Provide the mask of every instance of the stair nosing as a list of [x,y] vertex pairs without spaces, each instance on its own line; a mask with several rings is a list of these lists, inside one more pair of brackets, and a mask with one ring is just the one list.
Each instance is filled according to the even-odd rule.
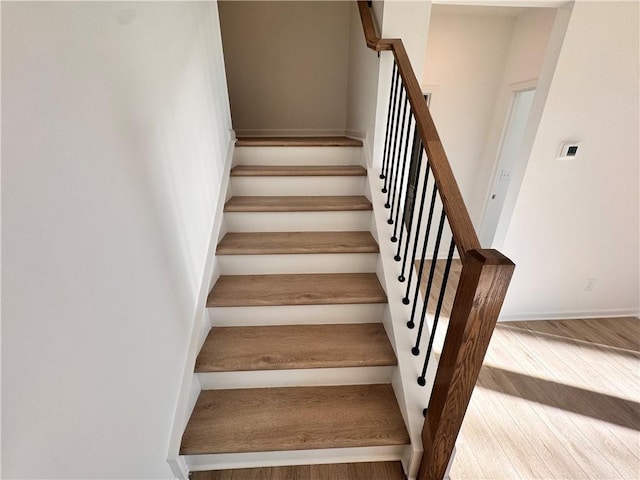
[[[369,273],[349,274],[342,273],[338,274],[270,274],[248,275],[221,275],[207,297],[207,307],[262,306],[359,304],[378,303],[387,303],[387,296],[375,273]],[[339,294],[333,291],[338,283],[346,281],[352,286],[356,282],[361,290],[340,290]],[[310,283],[315,290],[306,292],[306,286]],[[247,284],[251,284],[251,295],[248,295]],[[279,283],[280,291],[273,288]],[[305,285],[305,290],[300,289],[300,285]]]
[[316,212],[337,211],[372,211],[372,206],[369,200],[363,195],[331,196],[324,196],[311,195],[307,196],[233,196],[225,203],[224,212],[295,212],[312,211]]
[[397,360],[383,325],[379,323],[357,324],[305,325],[213,327],[208,334],[197,358],[195,368],[196,373],[213,372],[287,370],[336,368],[346,368],[397,365]]
[[271,166],[255,165],[237,165],[231,169],[230,176],[239,178],[248,177],[363,177],[367,175],[367,171],[364,167],[357,165],[339,165],[317,166],[310,166],[302,165],[298,166],[290,165],[275,165]]
[[241,136],[236,138],[236,147],[258,147],[262,146],[273,147],[309,147],[313,146],[320,147],[363,147],[363,141],[344,136],[293,137],[295,136],[271,137]]
[[[366,231],[356,232],[352,231],[344,232],[229,232],[221,239],[216,248],[216,255],[292,255],[315,254],[354,254],[379,253],[379,247],[371,233]],[[282,244],[281,240],[287,240],[289,244]],[[330,245],[328,240],[332,240],[336,244]],[[323,244],[323,239],[328,241]],[[259,240],[252,243],[251,240]]]
[[[205,390],[201,392],[184,434],[180,450],[180,454],[202,454],[310,450],[333,448],[406,445],[411,442],[391,384],[258,388],[245,389]],[[280,435],[273,435],[276,430]]]

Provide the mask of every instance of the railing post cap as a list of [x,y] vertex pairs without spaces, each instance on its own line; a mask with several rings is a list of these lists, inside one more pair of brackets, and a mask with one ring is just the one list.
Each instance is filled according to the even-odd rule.
[[514,262],[497,250],[493,249],[471,249],[466,252],[466,255],[472,257],[476,260],[486,265],[506,265],[515,266]]

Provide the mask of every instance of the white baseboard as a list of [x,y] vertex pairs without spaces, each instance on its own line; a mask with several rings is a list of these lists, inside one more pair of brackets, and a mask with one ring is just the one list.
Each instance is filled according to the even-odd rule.
[[195,361],[209,329],[210,325],[206,304],[206,300],[209,292],[211,279],[215,271],[215,256],[214,252],[222,222],[222,216],[226,192],[229,184],[229,177],[233,155],[235,142],[232,137],[228,143],[223,176],[220,183],[220,189],[218,197],[208,244],[208,251],[205,261],[194,317],[192,321],[191,334],[175,411],[168,448],[167,461],[177,479],[188,480],[188,469],[184,459],[180,457],[179,452],[183,432],[190,416],[200,391],[200,383],[194,373]]
[[311,176],[271,177],[267,183],[263,177],[237,176],[232,178],[231,183],[233,196],[329,196],[364,195],[366,180],[364,176]]
[[351,211],[322,211],[300,212],[226,212],[225,221],[228,231],[235,232],[286,232],[309,231],[340,231],[365,230],[369,228],[371,216],[371,210],[355,210]]
[[366,132],[362,132],[353,130],[345,130],[345,136],[359,140],[361,140],[363,144],[361,159],[360,163],[367,169],[371,167],[373,154],[373,147],[368,136],[367,136]]
[[326,253],[319,254],[283,254],[261,255],[219,255],[218,261],[222,275],[248,275],[271,274],[301,274],[324,273],[371,273],[376,271],[377,253],[340,253],[336,254]]
[[238,146],[235,151],[234,158],[234,165],[293,165],[297,166],[310,165],[362,165],[362,147],[356,146],[334,146],[330,147],[322,146],[278,146],[268,146],[256,147]]
[[212,307],[208,308],[210,319],[212,326],[258,326],[281,325],[320,324],[367,323],[382,322],[385,304],[337,304],[333,305],[300,305],[278,306],[232,307]]
[[370,367],[348,367],[280,370],[245,371],[199,373],[200,384],[204,390],[258,388],[314,386],[384,384],[388,384],[392,381],[393,366],[372,366]]
[[538,321],[551,320],[580,319],[603,318],[632,317],[640,317],[640,310],[636,309],[607,309],[609,310],[591,311],[576,311],[554,312],[539,312],[517,313],[511,313],[501,314],[498,320],[499,322],[516,321]]
[[399,445],[395,446],[359,447],[328,449],[319,449],[287,451],[214,454],[194,455],[186,456],[186,460],[191,471],[222,470],[227,469],[302,465],[309,464],[353,463],[379,461],[394,461],[401,460],[405,455],[405,450],[410,447],[406,445]]
[[176,457],[178,458],[167,460],[173,473],[175,478],[181,480],[187,480],[189,477],[189,470],[186,461],[183,457]]
[[311,136],[315,137],[328,136],[345,136],[345,129],[235,129],[236,135],[240,137],[245,136],[272,137],[285,136]]
[[355,138],[364,141],[366,137],[366,132],[346,129],[344,134],[348,137],[353,138]]
[[[401,461],[409,478],[416,478],[422,454],[422,439],[421,435],[424,419],[422,412],[430,395],[437,364],[433,358],[426,373],[427,387],[420,387],[416,381],[418,374],[422,367],[423,357],[414,357],[410,351],[414,333],[405,327],[412,306],[405,306],[398,300],[404,296],[405,285],[397,281],[401,264],[393,260],[396,246],[389,241],[391,227],[386,223],[386,210],[382,209],[383,199],[379,189],[377,173],[374,168],[368,168],[368,178],[370,183],[369,195],[374,205],[371,226],[372,235],[378,240],[380,251],[377,272],[379,280],[384,287],[388,298],[397,300],[388,302],[383,319],[384,326],[398,360],[398,365],[394,371],[392,385],[411,440],[411,447],[406,450]],[[416,308],[422,309],[422,300],[419,296]],[[429,336],[429,327],[426,325],[425,336]],[[365,158],[367,165],[373,164],[370,159]]]

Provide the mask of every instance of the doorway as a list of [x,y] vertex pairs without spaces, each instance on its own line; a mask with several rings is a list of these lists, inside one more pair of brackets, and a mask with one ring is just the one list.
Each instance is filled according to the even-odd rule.
[[524,136],[535,94],[535,87],[530,87],[525,89],[514,91],[512,95],[511,108],[503,129],[504,133],[500,147],[497,165],[483,219],[480,230],[480,240],[482,245],[492,245],[510,186],[513,172],[519,167],[523,167],[527,162],[526,153],[523,144]]

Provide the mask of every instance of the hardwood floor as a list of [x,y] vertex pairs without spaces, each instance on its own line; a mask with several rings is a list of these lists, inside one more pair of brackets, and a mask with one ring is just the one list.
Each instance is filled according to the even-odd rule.
[[[460,259],[453,259],[451,265],[448,277],[440,315],[449,318],[462,268],[462,264]],[[435,313],[439,298],[446,264],[446,260],[437,260],[434,270],[432,284],[427,305],[427,311],[430,315]],[[427,282],[429,278],[432,260],[425,260],[422,269],[422,274],[421,289],[424,296],[425,295]],[[420,261],[415,261],[416,275],[420,270]]]
[[403,471],[400,462],[373,462],[371,463],[360,463],[298,466],[213,471],[207,472],[196,472],[192,474],[191,480],[403,480]]
[[[597,321],[572,320],[498,324],[492,340],[459,437],[458,450],[451,474],[452,479],[505,478],[613,478],[640,479],[640,374],[640,353],[638,349],[630,350],[607,344],[604,337],[623,329],[637,338],[640,332],[640,322],[630,319],[602,319]],[[580,333],[587,331],[594,341],[579,340]],[[559,329],[564,335],[556,335]]]
[[[623,479],[634,480],[640,478],[640,320],[636,318],[610,318],[519,322],[499,322],[492,339],[458,439],[457,450],[450,474],[452,480],[474,479]],[[436,333],[435,352],[441,351],[451,305],[459,277],[460,265],[454,261],[444,302],[441,321]],[[445,261],[437,261],[428,309],[431,314],[435,310]],[[428,277],[430,262],[425,262],[423,278]]]

